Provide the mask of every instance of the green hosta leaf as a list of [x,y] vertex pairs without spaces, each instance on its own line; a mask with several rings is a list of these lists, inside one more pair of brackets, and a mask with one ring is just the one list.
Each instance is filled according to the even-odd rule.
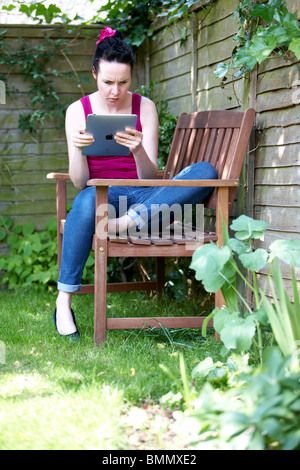
[[270,246],[270,261],[277,257],[285,262],[294,266],[300,268],[300,240],[275,240]]
[[268,226],[266,222],[258,220],[255,220],[245,215],[242,215],[232,222],[230,228],[236,232],[235,237],[240,240],[246,240],[250,238],[261,238],[264,232]]
[[232,238],[228,240],[228,244],[232,251],[236,252],[238,254],[249,253],[251,250],[251,248],[245,243],[241,241],[234,238]]
[[269,255],[267,251],[263,249],[260,248],[250,253],[244,253],[239,255],[239,258],[242,263],[244,267],[252,271],[258,271],[264,267],[268,260]]
[[216,292],[220,288],[221,288],[226,281],[221,272],[231,256],[230,248],[226,246],[220,249],[216,244],[207,244],[209,245],[204,245],[196,250],[192,257],[192,261],[190,268],[196,271],[196,275],[195,276],[197,280],[202,281],[205,288],[208,292]]
[[233,349],[237,350],[239,352],[247,351],[250,347],[252,343],[252,339],[256,331],[255,319],[253,315],[249,315],[244,318],[240,317],[238,313],[229,313],[227,309],[222,309],[214,316],[214,325],[217,332],[220,333],[220,337],[225,346],[228,350]]

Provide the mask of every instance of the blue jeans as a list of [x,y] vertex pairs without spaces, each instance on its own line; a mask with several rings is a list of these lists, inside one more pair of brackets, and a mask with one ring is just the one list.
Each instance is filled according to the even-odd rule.
[[[59,279],[57,285],[59,290],[72,293],[80,290],[83,270],[91,249],[93,236],[95,232],[95,187],[86,187],[75,199],[70,212],[67,217],[64,229],[62,259]],[[209,196],[213,189],[208,187],[184,187],[180,188],[164,187],[120,187],[108,187],[109,217],[119,217],[127,213],[140,226],[145,226],[154,214],[153,207],[159,211],[159,206],[163,204],[170,206],[177,203],[182,207],[186,204],[194,205],[202,202]],[[174,179],[217,179],[217,173],[214,167],[208,162],[200,162],[192,165],[181,171]]]

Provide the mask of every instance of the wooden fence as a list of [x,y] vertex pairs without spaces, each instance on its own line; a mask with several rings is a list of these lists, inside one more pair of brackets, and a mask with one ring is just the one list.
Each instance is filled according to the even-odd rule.
[[[249,106],[254,107],[257,113],[256,127],[246,160],[243,176],[244,180],[233,215],[245,213],[257,219],[267,221],[269,228],[263,240],[259,241],[258,246],[267,248],[274,239],[300,239],[300,134],[299,130],[300,102],[300,62],[295,59],[287,61],[277,57],[273,57],[260,65],[251,75]],[[175,114],[210,109],[243,109],[244,93],[244,80],[229,80],[221,87],[221,81],[215,78],[214,70],[219,62],[226,62],[230,57],[234,45],[233,38],[238,29],[238,19],[233,19],[232,15],[237,5],[237,0],[218,1],[209,13],[201,8],[201,3],[194,9],[192,18],[187,22],[187,40],[181,45],[179,26],[170,28],[166,34],[164,30],[164,23],[157,24],[155,33],[158,38],[150,44],[150,79],[160,82],[162,96],[168,101],[170,110]],[[283,262],[282,269],[290,291],[290,268]],[[289,11],[296,11],[299,5],[298,0],[288,0]],[[262,270],[260,283],[264,286],[266,271]],[[300,269],[296,275],[300,280]]]
[[[68,172],[68,161],[66,141],[64,128],[59,128],[57,122],[46,119],[45,123],[38,128],[36,133],[22,132],[18,127],[19,116],[31,112],[31,101],[28,96],[28,91],[32,83],[25,81],[20,72],[21,68],[17,67],[9,73],[6,86],[7,90],[5,104],[0,99],[0,214],[13,217],[15,225],[32,221],[38,230],[44,229],[46,223],[55,213],[55,185],[45,178],[47,173],[53,171]],[[66,77],[52,77],[55,90],[59,90],[58,95],[60,100],[73,102],[86,94],[96,91],[95,82],[91,74],[92,58],[100,26],[66,28],[57,26],[15,25],[3,25],[0,30],[6,29],[5,38],[10,48],[20,48],[24,39],[27,44],[35,46],[44,44],[44,38],[48,37],[54,40],[61,38],[68,41],[68,48],[72,54],[61,53],[52,58],[48,67],[54,68],[60,73],[71,73]],[[132,86],[133,90],[145,83],[143,65],[137,69]],[[70,183],[68,193],[70,202],[78,192]],[[0,68],[0,74],[7,76],[8,70],[3,64]],[[6,251],[5,243],[0,244],[0,254]],[[80,78],[80,86],[77,85]]]

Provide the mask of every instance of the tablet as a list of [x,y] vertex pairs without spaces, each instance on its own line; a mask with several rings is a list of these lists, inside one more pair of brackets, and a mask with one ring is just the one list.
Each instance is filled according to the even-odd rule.
[[89,146],[82,148],[82,155],[93,156],[128,156],[130,153],[130,149],[117,143],[114,138],[116,132],[125,130],[125,127],[129,127],[136,128],[137,115],[119,114],[99,115],[91,114],[87,116],[87,121],[86,132],[92,134],[95,141]]

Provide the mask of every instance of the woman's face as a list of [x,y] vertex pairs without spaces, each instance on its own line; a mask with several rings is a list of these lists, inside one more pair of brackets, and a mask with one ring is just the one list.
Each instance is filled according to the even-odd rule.
[[131,83],[131,68],[130,64],[126,64],[117,62],[108,62],[104,60],[100,60],[99,65],[98,74],[93,68],[93,75],[97,82],[98,89],[101,95],[104,100],[111,104],[121,104],[125,98],[130,87]]

